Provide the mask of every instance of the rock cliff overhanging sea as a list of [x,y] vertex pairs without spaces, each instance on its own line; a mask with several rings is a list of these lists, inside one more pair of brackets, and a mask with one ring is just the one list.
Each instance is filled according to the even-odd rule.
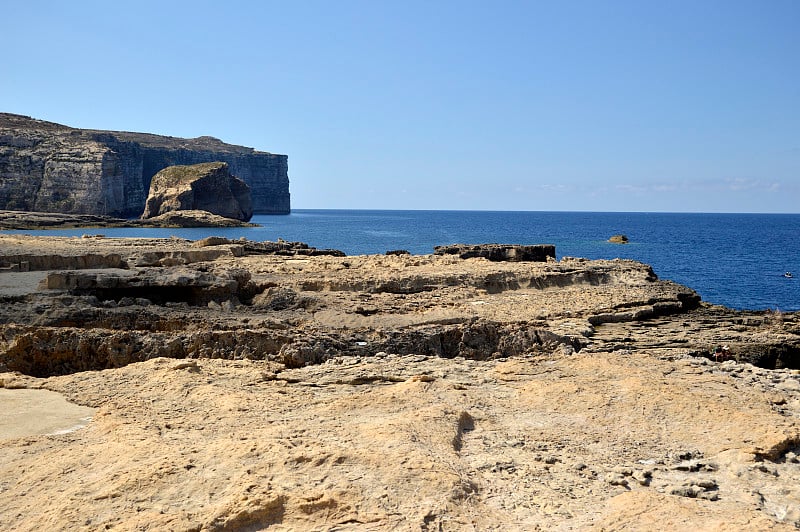
[[61,434],[0,434],[0,508],[6,529],[89,528],[202,530],[321,529],[651,529],[796,529],[800,524],[800,319],[793,313],[741,312],[703,303],[692,289],[657,277],[648,265],[628,260],[555,259],[553,246],[447,247],[429,255],[393,254],[352,256],[290,242],[255,242],[214,237],[202,240],[37,237],[0,234],[0,384],[5,402],[19,389],[53,390],[95,413],[84,428]]

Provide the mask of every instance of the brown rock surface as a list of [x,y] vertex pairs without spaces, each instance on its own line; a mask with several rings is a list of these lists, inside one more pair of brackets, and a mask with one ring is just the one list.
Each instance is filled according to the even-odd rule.
[[[24,284],[4,297],[0,315],[0,383],[10,394],[21,388],[45,388],[98,411],[87,427],[67,434],[0,440],[0,528],[10,530],[72,529],[269,530],[451,530],[652,529],[791,530],[800,524],[800,375],[797,370],[800,323],[794,314],[740,313],[699,304],[692,290],[657,278],[649,267],[630,261],[495,262],[449,256],[342,256],[279,255],[287,245],[213,239],[195,243],[180,240],[34,238],[0,235],[0,255],[31,258],[46,266],[46,256],[119,256],[124,267],[95,265],[32,271],[43,282]],[[740,361],[713,362],[708,351],[722,341]]]

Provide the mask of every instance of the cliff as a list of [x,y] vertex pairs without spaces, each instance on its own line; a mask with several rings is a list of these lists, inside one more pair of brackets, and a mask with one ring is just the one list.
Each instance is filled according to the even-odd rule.
[[206,136],[188,139],[142,133],[77,129],[20,115],[0,113],[0,209],[134,217],[142,214],[152,177],[163,168],[175,165],[187,165],[218,161],[227,163],[231,173],[251,186],[254,214],[287,214],[290,210],[290,201],[287,156],[257,151],[251,148],[227,144],[215,138]]

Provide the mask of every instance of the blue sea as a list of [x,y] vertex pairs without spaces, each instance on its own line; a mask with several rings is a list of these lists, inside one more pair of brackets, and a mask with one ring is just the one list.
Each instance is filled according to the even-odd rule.
[[[595,259],[630,258],[650,264],[660,278],[672,280],[695,289],[705,301],[737,309],[797,311],[800,305],[800,214],[734,214],[446,211],[313,210],[296,210],[286,216],[255,216],[252,221],[262,225],[254,228],[188,229],[102,229],[106,236],[132,236],[202,238],[213,234],[230,238],[244,237],[256,241],[281,239],[305,242],[314,247],[340,249],[349,255],[383,253],[389,250],[404,249],[416,254],[432,253],[434,245],[461,243],[480,243],[555,244],[558,258],[569,256]],[[29,231],[25,233],[77,236],[96,231],[85,229],[71,230]],[[608,243],[607,239],[617,233],[626,235],[630,242],[624,245]],[[783,277],[784,272],[794,272],[794,278]]]

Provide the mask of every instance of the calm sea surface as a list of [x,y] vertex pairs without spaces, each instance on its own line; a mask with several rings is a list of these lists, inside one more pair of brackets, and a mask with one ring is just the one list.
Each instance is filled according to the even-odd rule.
[[[628,258],[651,264],[660,278],[675,281],[695,289],[705,301],[740,309],[778,309],[784,311],[800,310],[800,214],[715,214],[539,212],[312,210],[296,210],[289,216],[256,216],[252,221],[263,226],[254,228],[200,229],[129,229],[24,231],[28,233],[73,236],[98,232],[111,236],[185,237],[192,240],[214,235],[259,241],[279,239],[305,242],[315,247],[340,249],[349,255],[383,253],[388,250],[405,249],[415,254],[431,253],[435,245],[458,243],[482,243],[555,244],[558,258],[572,256],[595,259]],[[622,245],[608,243],[607,239],[618,232],[627,235],[631,243]],[[783,276],[788,270],[796,276],[790,279]]]

